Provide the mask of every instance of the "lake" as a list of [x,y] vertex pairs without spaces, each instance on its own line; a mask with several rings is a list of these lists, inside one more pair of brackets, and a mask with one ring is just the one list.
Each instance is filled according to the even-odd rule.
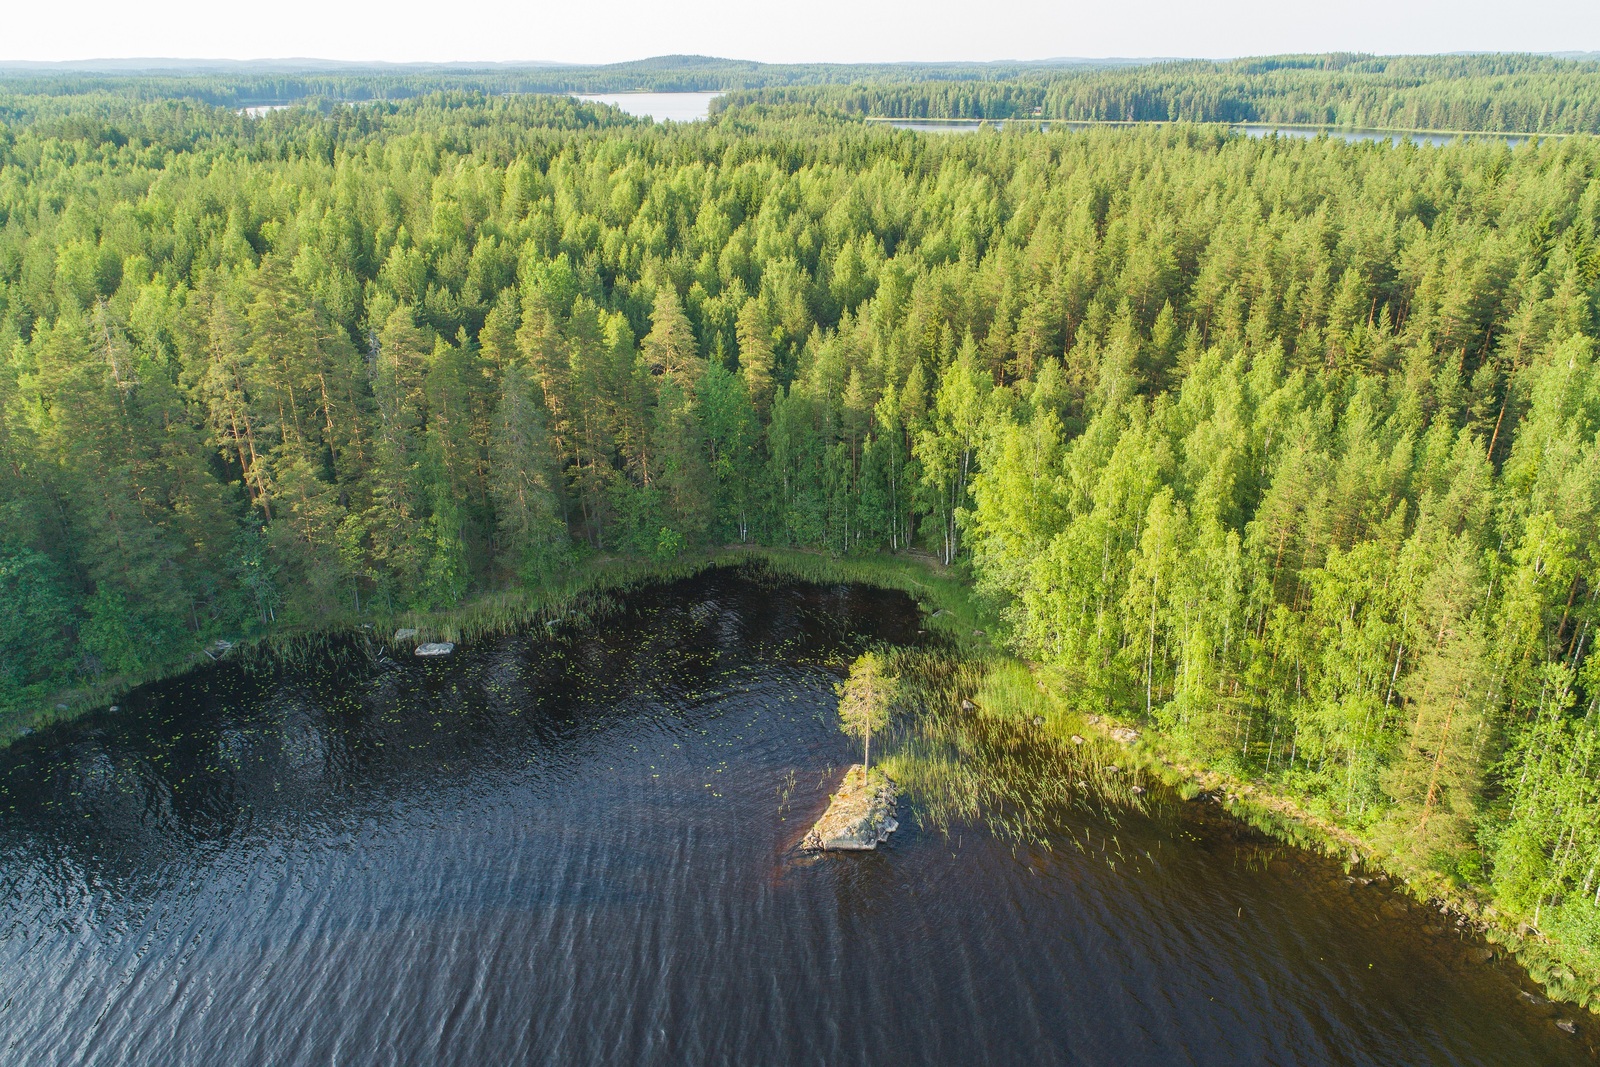
[[[1503,141],[1510,147],[1517,147],[1530,139],[1527,135],[1459,134],[1424,132],[1413,133],[1369,130],[1350,130],[1266,124],[1236,124],[1229,127],[1233,131],[1254,138],[1276,135],[1301,139],[1313,139],[1324,135],[1350,143],[1378,142],[1396,144],[1407,142],[1418,145],[1443,146],[1460,139],[1472,140]],[[1005,124],[993,121],[959,120],[944,122],[894,120],[885,122],[897,129],[929,133],[974,133],[986,125],[999,130],[1011,124],[1020,129],[1042,128],[1046,129],[1080,131],[1099,128],[1131,128],[1141,125],[1157,125],[1135,123],[1121,124],[1060,121],[1038,121],[1025,123]]]
[[724,94],[720,92],[670,92],[662,93],[640,92],[607,94],[577,94],[577,99],[613,106],[630,115],[649,118],[658,121],[695,121],[708,117],[711,100]]
[[1442,146],[1461,140],[1503,142],[1509,147],[1517,147],[1530,139],[1525,135],[1461,134],[1428,132],[1403,132],[1368,130],[1347,130],[1262,124],[1233,125],[1233,130],[1254,138],[1277,136],[1310,139],[1325,135],[1351,143],[1366,143],[1371,142],[1397,144],[1408,142],[1417,145]]
[[[1522,1000],[1528,981],[1513,965],[1476,962],[1483,946],[1381,886],[1352,879],[1335,863],[1270,842],[1204,802],[1165,797],[1143,809],[1039,807],[1047,837],[1022,842],[978,820],[933,830],[914,795],[901,798],[901,830],[877,853],[806,855],[795,848],[857,750],[836,728],[835,681],[869,642],[926,643],[916,605],[900,593],[779,581],[752,570],[722,570],[627,595],[601,621],[470,643],[444,662],[381,654],[351,638],[309,666],[248,671],[233,662],[131,693],[121,708],[37,733],[0,754],[0,1031],[9,1065],[611,1064],[1554,1064],[1590,1062],[1595,1034],[1586,1016],[1575,1038],[1554,1027],[1555,1009]],[[1006,756],[1024,766],[1056,758],[1048,741],[1020,724]]]

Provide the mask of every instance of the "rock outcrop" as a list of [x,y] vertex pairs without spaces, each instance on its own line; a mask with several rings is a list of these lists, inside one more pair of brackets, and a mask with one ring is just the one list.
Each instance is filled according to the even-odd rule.
[[837,792],[832,796],[829,807],[804,840],[803,846],[809,849],[861,851],[874,849],[899,827],[894,815],[897,793],[895,783],[880,771],[865,773],[861,765],[853,765],[846,772]]

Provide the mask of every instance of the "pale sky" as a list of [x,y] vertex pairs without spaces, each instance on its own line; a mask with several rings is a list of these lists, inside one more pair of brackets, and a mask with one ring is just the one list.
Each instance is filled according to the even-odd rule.
[[1065,56],[1188,56],[1217,58],[1287,52],[1600,51],[1600,3],[1595,0],[1007,0],[800,0],[780,5],[738,0],[616,0],[584,3],[543,0],[396,0],[359,4],[348,0],[263,0],[249,4],[198,0],[6,0],[0,10],[0,60],[52,60],[112,57],[259,58],[304,57],[390,61],[539,60],[610,62],[670,53],[695,53],[773,62],[1030,59]]

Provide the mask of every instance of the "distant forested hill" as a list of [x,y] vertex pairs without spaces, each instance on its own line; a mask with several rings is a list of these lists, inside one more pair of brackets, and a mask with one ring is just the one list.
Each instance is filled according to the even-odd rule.
[[156,69],[142,73],[0,67],[0,94],[56,97],[108,94],[120,100],[184,99],[229,108],[308,101],[400,100],[445,90],[502,94],[634,91],[735,91],[721,106],[756,103],[799,104],[866,116],[908,118],[1039,118],[1090,121],[1266,122],[1344,127],[1567,133],[1600,131],[1600,61],[1524,55],[1382,57],[1338,54],[1266,57],[1227,62],[1064,59],[1031,63],[778,65],[694,56],[669,56],[603,66],[374,67],[305,64],[276,71],[257,64],[216,70]]
[[215,106],[239,107],[317,99],[353,101],[405,99],[439,91],[468,91],[488,94],[655,91],[660,92],[725,90],[861,82],[961,82],[1006,79],[1030,72],[1104,68],[1136,61],[1069,59],[1028,63],[769,64],[698,56],[667,56],[600,66],[486,64],[476,68],[466,64],[362,67],[354,64],[328,65],[329,69],[308,69],[305,63],[274,70],[264,63],[198,71],[190,64],[151,62],[151,69],[135,73],[120,70],[42,69],[37,65],[0,66],[0,92],[52,95],[111,93],[130,99],[189,98]]

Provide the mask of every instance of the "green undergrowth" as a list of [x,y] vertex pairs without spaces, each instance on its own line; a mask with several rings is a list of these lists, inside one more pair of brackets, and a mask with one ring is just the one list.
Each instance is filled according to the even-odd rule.
[[[1391,848],[1369,827],[1353,827],[1314,809],[1298,797],[1259,780],[1239,776],[1233,768],[1201,764],[1159,732],[1139,726],[1139,739],[1130,747],[1112,746],[1125,766],[1136,766],[1146,776],[1162,781],[1175,796],[1188,799],[1204,793],[1214,798],[1231,817],[1278,841],[1332,857],[1352,872],[1359,869],[1388,877],[1394,886],[1428,908],[1466,919],[1474,929],[1512,955],[1551,999],[1578,1005],[1592,1012],[1600,1012],[1600,948],[1590,943],[1587,929],[1565,932],[1547,918],[1538,932],[1533,929],[1532,916],[1511,912],[1481,888],[1415,864]],[[1090,720],[1075,706],[1062,678],[1049,671],[1004,658],[992,673],[1004,681],[998,688],[1008,696],[992,706],[1010,717],[1040,716],[1046,730],[1058,736]],[[1097,731],[1131,725],[1098,715]]]

